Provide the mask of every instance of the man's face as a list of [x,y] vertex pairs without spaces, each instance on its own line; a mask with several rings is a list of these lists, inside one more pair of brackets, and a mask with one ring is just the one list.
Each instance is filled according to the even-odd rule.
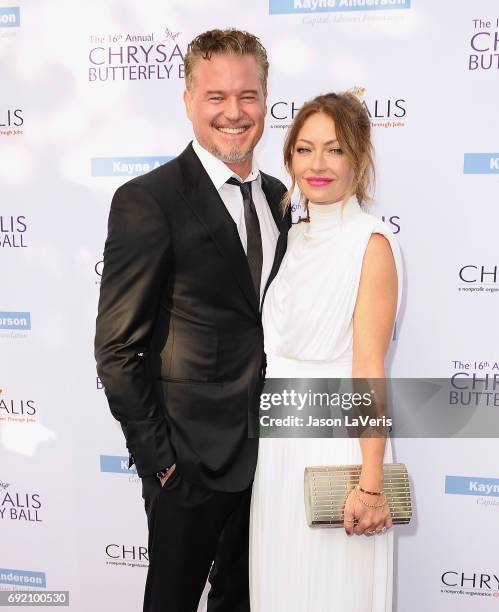
[[192,123],[195,136],[201,145],[239,174],[238,169],[251,167],[252,152],[262,135],[266,110],[266,95],[263,91],[257,64],[254,56],[213,55],[210,60],[200,58],[194,66],[192,91],[184,91],[184,99],[188,116]]

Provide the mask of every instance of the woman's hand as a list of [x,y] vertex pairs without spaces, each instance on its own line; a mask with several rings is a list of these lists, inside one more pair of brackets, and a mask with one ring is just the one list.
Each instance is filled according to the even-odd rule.
[[[377,505],[387,501],[384,495],[373,495],[365,494],[355,489],[353,489],[349,494],[346,501],[344,511],[344,524],[345,532],[349,535],[355,534],[368,536],[383,533],[388,529],[392,527],[392,520],[389,506],[386,502],[381,508],[374,508],[368,507],[362,503],[361,499],[367,503]],[[355,526],[354,521],[357,523]]]

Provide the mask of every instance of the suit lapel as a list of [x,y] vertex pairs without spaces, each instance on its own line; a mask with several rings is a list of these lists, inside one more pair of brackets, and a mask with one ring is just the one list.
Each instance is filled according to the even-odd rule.
[[262,189],[267,201],[278,230],[280,234],[283,221],[283,215],[281,209],[281,203],[282,195],[281,191],[273,187],[272,183],[270,181],[268,175],[260,171]]
[[183,195],[192,210],[211,236],[219,251],[231,269],[234,277],[255,314],[259,315],[259,305],[253,284],[246,256],[237,229],[236,225],[212,182],[194,151],[190,143],[178,159],[184,178],[184,186]]
[[281,202],[284,192],[280,189],[274,188],[266,175],[261,172],[262,182],[262,188],[272,213],[275,222],[279,232],[278,240],[276,246],[273,264],[265,287],[262,299],[262,309],[267,290],[275,277],[278,271],[287,247],[287,236],[289,228],[291,225],[291,214],[289,206],[284,215],[282,214]]

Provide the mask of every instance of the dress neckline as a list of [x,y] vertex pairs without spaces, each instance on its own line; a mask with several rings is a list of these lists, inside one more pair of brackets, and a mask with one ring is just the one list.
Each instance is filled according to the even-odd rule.
[[356,197],[352,196],[344,205],[342,201],[326,204],[320,204],[308,201],[308,207],[310,222],[309,227],[311,231],[324,226],[330,227],[337,226],[346,220],[358,214],[362,211]]

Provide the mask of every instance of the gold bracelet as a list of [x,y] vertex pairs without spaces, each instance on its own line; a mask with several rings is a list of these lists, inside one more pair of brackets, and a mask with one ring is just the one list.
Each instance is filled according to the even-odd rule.
[[384,494],[384,490],[383,489],[379,492],[374,492],[363,489],[359,484],[356,485],[357,490],[370,495],[374,495],[378,496]]
[[357,489],[355,489],[355,494],[358,499],[361,503],[367,507],[375,509],[379,508],[383,508],[386,504],[386,497],[385,500],[382,504],[371,504],[363,500],[359,495]]

